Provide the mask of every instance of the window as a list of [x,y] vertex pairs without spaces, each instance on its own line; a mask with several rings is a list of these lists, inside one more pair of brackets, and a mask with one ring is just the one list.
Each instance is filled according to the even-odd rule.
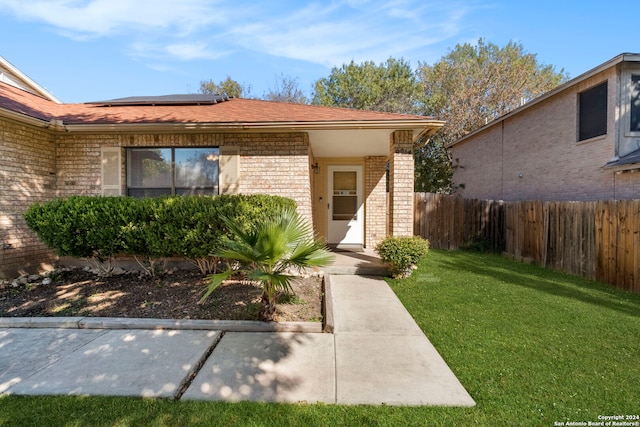
[[601,84],[579,94],[578,109],[579,107],[578,128],[578,141],[581,141],[607,134],[607,81]]
[[640,75],[631,75],[630,100],[630,132],[640,132]]
[[163,195],[217,195],[219,191],[219,149],[212,147],[206,148],[127,148],[127,195],[135,197],[153,197]]

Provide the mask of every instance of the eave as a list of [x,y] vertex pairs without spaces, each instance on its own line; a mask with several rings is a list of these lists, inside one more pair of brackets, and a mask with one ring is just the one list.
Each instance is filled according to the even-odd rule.
[[176,123],[172,122],[162,123],[96,123],[76,124],[64,123],[65,128],[70,132],[144,132],[148,131],[159,132],[194,131],[217,131],[221,130],[238,131],[287,131],[365,129],[373,130],[378,129],[401,130],[432,129],[436,131],[444,125],[444,121],[432,119],[425,120],[410,120],[398,121],[394,120],[384,121],[328,121],[306,122],[242,122],[220,123]]

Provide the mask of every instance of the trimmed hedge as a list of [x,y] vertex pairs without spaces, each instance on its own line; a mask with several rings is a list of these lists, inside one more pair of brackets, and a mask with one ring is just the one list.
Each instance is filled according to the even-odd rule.
[[216,259],[209,254],[219,252],[221,240],[224,236],[230,237],[230,232],[220,217],[227,217],[244,229],[277,211],[287,207],[295,209],[296,205],[293,200],[277,196],[261,195],[223,195],[215,197],[187,196],[164,197],[145,199],[138,199],[126,197],[108,197],[76,196],[65,199],[57,199],[43,204],[37,203],[31,206],[24,215],[27,224],[41,239],[48,246],[56,251],[58,255],[93,259],[103,263],[118,254],[140,256],[150,260],[176,256],[185,257],[195,263],[205,272],[215,270]]
[[429,241],[418,236],[403,236],[399,237],[389,236],[384,239],[375,247],[375,251],[379,254],[382,260],[390,265],[391,274],[396,278],[408,277],[417,263],[428,254],[429,246]]

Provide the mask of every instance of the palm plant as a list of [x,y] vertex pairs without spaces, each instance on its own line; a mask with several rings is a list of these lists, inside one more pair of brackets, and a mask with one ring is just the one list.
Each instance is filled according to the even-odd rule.
[[[224,248],[217,256],[238,262],[241,269],[246,271],[247,278],[258,283],[262,286],[262,308],[260,312],[260,319],[266,321],[274,321],[276,308],[276,298],[279,291],[292,292],[291,284],[298,276],[294,274],[308,267],[328,265],[334,257],[326,248],[322,241],[313,237],[312,229],[295,210],[290,208],[281,210],[272,216],[256,223],[247,231],[227,219],[223,219],[235,237],[224,241]],[[223,281],[228,279],[234,272],[230,265],[225,272],[213,275],[201,302],[205,300]]]

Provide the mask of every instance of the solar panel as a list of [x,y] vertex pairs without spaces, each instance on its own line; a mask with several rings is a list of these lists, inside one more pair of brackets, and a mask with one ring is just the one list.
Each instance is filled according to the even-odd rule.
[[150,106],[157,105],[209,105],[216,104],[220,102],[228,101],[231,97],[225,94],[174,94],[176,95],[153,96],[137,96],[121,98],[111,100],[88,102],[85,104],[108,106],[141,106],[146,105]]

